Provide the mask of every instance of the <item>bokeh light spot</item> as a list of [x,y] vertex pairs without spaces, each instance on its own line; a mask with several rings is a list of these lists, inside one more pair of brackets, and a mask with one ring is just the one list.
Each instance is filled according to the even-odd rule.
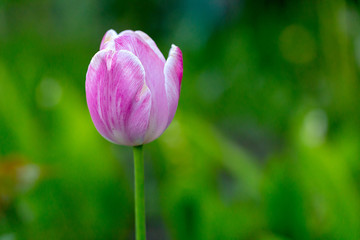
[[305,64],[311,62],[315,58],[316,54],[316,48],[314,39],[307,29],[299,25],[290,25],[284,29],[280,36],[279,41],[279,47],[282,54],[284,58],[288,61],[292,63],[299,64]]
[[304,144],[310,147],[314,147],[319,145],[323,143],[325,139],[328,127],[328,121],[327,114],[321,109],[315,109],[306,114],[303,124],[301,134],[301,138]]
[[36,99],[39,107],[46,109],[48,109],[52,108],[58,104],[60,102],[62,94],[62,89],[60,85],[56,80],[50,78],[46,78],[41,81],[36,89]]

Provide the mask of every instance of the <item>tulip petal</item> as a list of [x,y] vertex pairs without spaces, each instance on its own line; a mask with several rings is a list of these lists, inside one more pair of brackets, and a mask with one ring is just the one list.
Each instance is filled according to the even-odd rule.
[[151,110],[149,124],[145,139],[145,144],[152,141],[161,135],[166,128],[168,123],[168,117],[169,113],[165,88],[164,63],[159,56],[158,56],[144,39],[134,32],[130,31],[123,31],[115,40],[115,50],[127,50],[135,54],[141,62],[145,70],[146,84],[149,88],[151,92]]
[[175,114],[177,109],[180,92],[181,83],[183,74],[183,61],[181,49],[173,44],[170,50],[168,58],[165,64],[164,70],[165,80],[165,86],[169,111],[168,120],[168,125],[170,124]]
[[105,34],[101,42],[100,46],[100,50],[102,50],[106,48],[109,48],[114,49],[114,44],[113,40],[119,35],[113,29],[109,29]]
[[164,63],[165,61],[165,59],[163,55],[159,49],[154,41],[145,33],[139,30],[135,31],[135,33],[139,35],[142,39],[146,41],[146,42],[159,57]]
[[119,144],[133,146],[142,144],[149,124],[149,119],[151,107],[151,93],[145,82],[145,71],[140,61],[135,55],[128,51],[122,50],[116,52],[110,49],[106,49],[98,52],[93,58],[89,66],[86,78],[86,93],[87,101],[90,113],[95,126],[101,135],[110,141]]

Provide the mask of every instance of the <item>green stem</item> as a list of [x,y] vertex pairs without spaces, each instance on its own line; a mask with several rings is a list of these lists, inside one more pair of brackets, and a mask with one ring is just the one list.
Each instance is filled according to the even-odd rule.
[[136,236],[136,240],[145,240],[146,238],[145,219],[145,211],[144,188],[144,167],[143,150],[143,146],[142,145],[133,147],[134,157],[134,166],[135,188],[135,220]]

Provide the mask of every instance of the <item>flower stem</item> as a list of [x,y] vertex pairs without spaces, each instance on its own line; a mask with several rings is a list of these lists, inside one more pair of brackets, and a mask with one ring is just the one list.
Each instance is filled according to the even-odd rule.
[[134,167],[135,189],[135,220],[136,236],[136,240],[144,240],[146,239],[145,216],[145,211],[144,188],[144,168],[143,149],[143,145],[139,145],[141,146],[137,146],[133,147],[134,159]]

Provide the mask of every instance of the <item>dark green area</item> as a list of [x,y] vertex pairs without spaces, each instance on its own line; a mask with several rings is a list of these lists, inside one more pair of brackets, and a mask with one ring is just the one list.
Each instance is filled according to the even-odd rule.
[[1,0],[0,5],[0,240],[45,239],[57,240],[72,239],[134,239],[134,206],[132,149],[111,144],[100,136],[91,122],[85,99],[85,76],[89,62],[98,49],[104,33],[111,28],[119,32],[126,29],[141,29],[153,37],[166,58],[172,42],[182,48],[184,59],[184,74],[178,111],[172,124],[160,138],[145,147],[145,189],[148,239],[210,240],[241,239],[277,240],[284,239],[360,239],[360,93],[359,89],[360,51],[360,14],[358,1],[324,0],[285,1],[187,0],[181,1],[149,0],[145,1],[89,0]]

